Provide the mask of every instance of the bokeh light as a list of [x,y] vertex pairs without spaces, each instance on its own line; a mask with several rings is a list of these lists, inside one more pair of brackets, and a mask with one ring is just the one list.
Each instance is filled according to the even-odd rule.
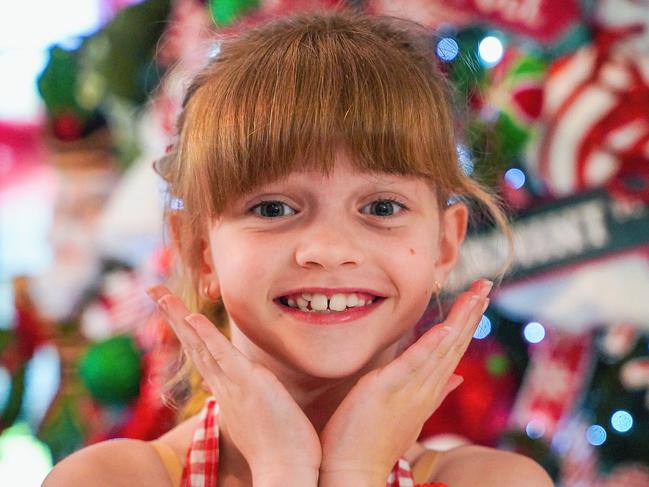
[[598,425],[591,425],[586,432],[586,436],[587,440],[591,445],[596,446],[602,445],[606,441],[607,435],[605,430],[602,426]]
[[536,439],[540,438],[544,435],[546,428],[545,423],[537,419],[533,419],[527,423],[525,430],[529,438]]
[[530,343],[538,343],[544,339],[545,335],[545,329],[540,323],[536,322],[530,322],[524,327],[523,334],[525,339]]
[[491,332],[492,328],[491,321],[486,315],[483,315],[474,333],[473,338],[479,339],[483,339],[488,336]]
[[508,185],[515,189],[519,189],[524,186],[526,180],[525,175],[523,171],[517,168],[510,168],[504,173],[504,178]]
[[494,36],[486,36],[479,44],[478,50],[480,58],[486,66],[490,67],[495,65],[502,59],[504,52],[504,47],[501,40]]
[[627,432],[632,428],[633,424],[633,418],[631,414],[627,411],[623,410],[618,410],[613,413],[610,421],[612,426],[616,431],[621,432]]
[[442,39],[437,43],[436,52],[438,57],[444,61],[449,62],[456,58],[459,52],[459,47],[456,41],[452,38],[447,37]]

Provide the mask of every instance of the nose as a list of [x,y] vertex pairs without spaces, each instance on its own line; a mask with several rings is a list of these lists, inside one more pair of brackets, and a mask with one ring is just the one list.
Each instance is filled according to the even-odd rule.
[[328,219],[326,221],[314,222],[305,230],[296,246],[295,257],[296,263],[302,267],[320,267],[326,270],[333,270],[341,266],[356,267],[362,263],[364,259],[365,246],[362,246],[359,238],[354,236],[353,231],[339,221],[338,224]]

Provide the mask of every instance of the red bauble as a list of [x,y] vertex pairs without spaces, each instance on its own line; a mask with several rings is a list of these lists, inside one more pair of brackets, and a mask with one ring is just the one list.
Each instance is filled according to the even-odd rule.
[[[507,422],[515,397],[518,385],[518,381],[507,365],[508,359],[504,349],[493,336],[480,340],[474,339],[458,366],[455,372],[463,377],[464,381],[459,387],[449,394],[443,403],[425,423],[420,434],[420,441],[439,434],[450,433],[460,435],[475,443],[494,447],[507,426]],[[494,362],[499,361],[506,366],[498,373],[491,373],[489,365],[489,361]]]
[[62,141],[72,141],[80,138],[82,130],[82,124],[78,117],[70,113],[62,113],[53,118],[53,131],[55,136]]

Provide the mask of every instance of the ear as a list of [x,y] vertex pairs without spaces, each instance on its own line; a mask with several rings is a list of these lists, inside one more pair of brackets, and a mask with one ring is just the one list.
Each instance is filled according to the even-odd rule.
[[[198,263],[198,273],[201,280],[206,283],[210,282],[217,278],[216,271],[212,257],[209,235],[206,231],[200,238],[198,247],[200,252],[200,257]],[[176,212],[172,212],[167,215],[167,220],[175,252],[180,252],[182,239],[180,227],[180,216]]]
[[216,266],[212,257],[212,252],[211,243],[208,231],[204,231],[200,239],[199,247],[200,251],[199,274],[202,282],[207,283],[213,283],[218,282],[218,278]]
[[439,255],[436,264],[436,274],[440,282],[444,282],[457,262],[461,245],[466,235],[468,220],[468,209],[464,203],[458,202],[444,209],[441,215],[440,224],[440,232]]

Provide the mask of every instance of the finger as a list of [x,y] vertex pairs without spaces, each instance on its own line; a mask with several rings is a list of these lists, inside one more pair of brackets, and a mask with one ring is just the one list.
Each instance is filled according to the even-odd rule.
[[481,300],[480,295],[464,293],[456,300],[448,317],[442,323],[442,328],[448,330],[448,333],[434,349],[432,354],[437,361],[443,360],[452,351],[455,344],[464,337],[470,316],[473,310],[478,307]]
[[472,335],[478,322],[474,322],[472,314],[477,309],[483,310],[484,300],[492,288],[493,283],[485,279],[481,279],[473,283],[469,291],[461,294],[454,304],[448,317],[442,325],[450,327],[449,334],[436,349],[435,353],[438,358],[443,358],[453,349],[457,350],[465,340]]
[[[445,390],[440,386],[446,383],[453,374],[457,367],[459,362],[465,353],[471,341],[473,334],[482,314],[484,298],[478,302],[478,303],[471,311],[467,319],[469,333],[457,337],[455,342],[451,345],[450,352],[445,355],[436,365],[428,365],[422,375],[424,377],[429,376],[422,389],[426,391]],[[439,394],[431,393],[432,397],[437,397],[445,392]]]
[[213,358],[202,338],[199,335],[185,319],[188,311],[177,297],[172,294],[167,294],[162,297],[158,303],[165,317],[178,337],[186,351],[203,377],[212,386],[220,389],[223,380],[225,376],[219,365]]
[[[434,359],[442,360],[447,355],[452,344],[457,340],[464,340],[463,325],[466,321],[475,303],[480,299],[480,295],[487,292],[491,288],[490,281],[482,279],[474,282],[470,289],[459,297],[446,320],[430,329],[396,359],[386,367],[383,373],[387,380],[397,382],[403,380],[404,374],[418,374],[422,371],[427,377],[430,373],[430,368],[439,368]],[[444,339],[448,340],[452,339],[446,335],[455,334],[455,341],[447,343],[444,347],[440,348]],[[434,365],[428,366],[432,361]]]
[[213,358],[220,367],[231,380],[236,381],[241,377],[241,374],[247,374],[251,368],[251,363],[217,328],[212,322],[203,315],[196,313],[186,316],[186,321],[190,324],[201,338]]
[[168,294],[173,294],[168,288],[161,284],[157,284],[152,286],[147,289],[147,293],[156,303],[164,296]]
[[464,327],[457,341],[453,344],[452,349],[456,356],[458,362],[464,354],[472,340],[476,330],[489,303],[489,298],[483,298],[478,303],[471,311],[468,317]]

